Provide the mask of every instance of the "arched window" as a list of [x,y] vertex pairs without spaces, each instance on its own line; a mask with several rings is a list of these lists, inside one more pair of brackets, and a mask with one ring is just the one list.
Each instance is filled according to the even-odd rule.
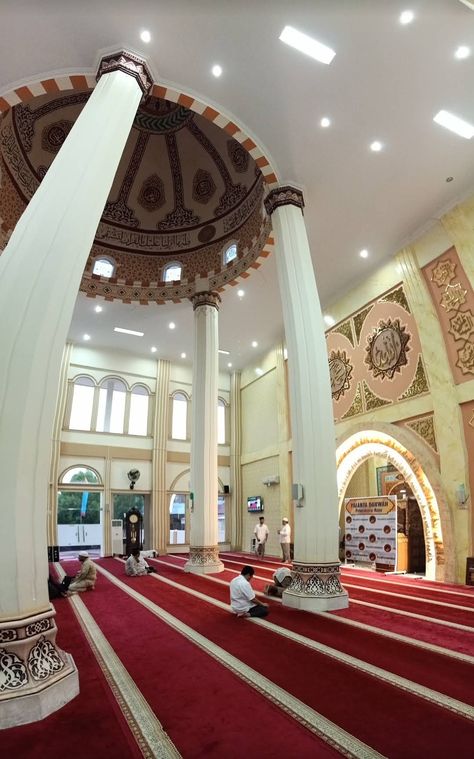
[[237,247],[237,243],[232,243],[225,249],[223,259],[225,265],[237,258],[237,254],[238,250]]
[[80,377],[75,380],[74,385],[70,418],[69,428],[77,430],[91,430],[92,415],[94,396],[94,383],[92,379],[88,377]]
[[107,378],[101,385],[99,391],[99,398],[96,430],[102,432],[124,433],[124,425],[126,394],[126,388],[125,383],[116,378]]
[[89,467],[83,466],[74,466],[69,468],[60,476],[59,481],[60,484],[69,484],[76,485],[84,483],[95,485],[102,485],[100,477],[97,471]]
[[149,395],[147,388],[141,385],[137,385],[131,390],[130,404],[129,421],[128,430],[129,434],[140,435],[146,436],[148,431],[148,417]]
[[108,278],[113,277],[115,270],[115,262],[111,259],[103,257],[95,259],[93,269],[93,274]]
[[182,267],[180,263],[174,262],[166,266],[163,271],[163,277],[164,281],[169,283],[181,280]]
[[226,442],[226,405],[224,401],[219,398],[218,403],[218,413],[217,417],[218,425],[218,437],[217,441],[219,445],[224,445]]
[[172,426],[171,435],[173,439],[183,440],[187,440],[187,421],[188,399],[184,393],[177,392],[173,395],[172,402]]

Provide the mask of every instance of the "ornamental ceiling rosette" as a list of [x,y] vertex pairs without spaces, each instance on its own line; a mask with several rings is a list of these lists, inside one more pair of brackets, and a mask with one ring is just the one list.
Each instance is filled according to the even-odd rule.
[[392,321],[389,317],[388,321],[380,321],[377,329],[367,338],[367,342],[365,362],[368,366],[374,378],[392,379],[397,372],[401,372],[401,368],[408,363],[406,354],[410,349],[408,345],[410,338],[405,327],[401,325],[399,318]]

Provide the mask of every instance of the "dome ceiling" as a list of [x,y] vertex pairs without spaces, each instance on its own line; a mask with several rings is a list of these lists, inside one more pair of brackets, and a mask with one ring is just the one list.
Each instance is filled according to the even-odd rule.
[[[81,285],[81,291],[111,299],[147,302],[188,297],[194,293],[196,277],[210,277],[209,287],[218,288],[233,280],[253,264],[267,241],[270,225],[263,208],[263,177],[253,158],[238,142],[213,123],[182,105],[151,96],[145,100],[138,110],[102,216]],[[3,173],[0,199],[2,220],[12,229],[43,178],[90,95],[88,91],[41,96],[28,104],[15,106],[2,119],[0,133]],[[105,256],[112,259],[117,266],[112,280],[92,275],[94,259]],[[181,281],[166,285],[162,280],[164,267],[172,261],[182,265]],[[238,258],[224,267],[223,252],[233,241],[238,241]]]

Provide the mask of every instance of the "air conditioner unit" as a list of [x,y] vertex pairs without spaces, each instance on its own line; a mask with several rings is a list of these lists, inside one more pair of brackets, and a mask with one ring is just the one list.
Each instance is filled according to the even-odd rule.
[[112,553],[114,554],[123,555],[123,519],[111,519],[112,543]]

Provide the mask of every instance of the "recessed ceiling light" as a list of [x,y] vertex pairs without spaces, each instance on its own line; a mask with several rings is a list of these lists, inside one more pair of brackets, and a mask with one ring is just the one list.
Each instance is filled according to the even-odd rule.
[[465,45],[461,45],[456,49],[455,54],[454,54],[456,58],[460,60],[465,59],[469,57],[471,53],[471,49],[467,46]]
[[85,341],[89,341],[91,338],[89,334],[84,334],[83,336],[83,340]]
[[245,291],[241,289],[240,288],[237,292],[238,297],[242,298],[245,294]]
[[154,353],[158,352],[157,351],[157,347],[153,346],[151,348],[151,352]]
[[96,313],[101,313],[103,310],[102,306],[98,305],[96,305],[94,310],[95,310]]
[[142,332],[128,329],[124,328],[116,327],[114,329],[115,332],[133,335],[142,337],[145,334]]
[[467,139],[471,139],[474,135],[474,126],[460,118],[444,110],[441,110],[434,116],[433,120],[440,125],[461,136]]
[[405,10],[400,14],[399,19],[400,23],[404,25],[411,23],[414,19],[415,15],[413,11],[409,10]]
[[364,249],[360,250],[359,254],[361,258],[367,258],[369,255],[369,253],[367,249]]
[[231,368],[232,367],[232,363],[230,362],[227,364],[228,368]]
[[373,141],[370,145],[370,149],[374,152],[379,152],[382,150],[383,146],[383,144],[379,141]]
[[168,326],[171,330],[175,329],[176,326],[174,322],[170,322]]
[[259,347],[258,346],[258,342],[256,341],[252,341],[252,343],[251,344],[253,348]]
[[323,117],[320,122],[320,126],[324,128],[326,128],[330,126],[331,124],[331,120],[327,117]]
[[211,71],[215,78],[216,77],[217,78],[221,76],[223,71],[221,66],[217,64],[216,64],[212,67]]
[[184,352],[181,353],[181,358],[184,359],[186,358],[186,353]]
[[256,374],[260,376],[263,374],[263,370],[260,368],[256,368],[255,371]]
[[331,315],[327,314],[325,315],[324,316],[324,322],[325,322],[327,326],[334,326],[335,322],[335,320]]
[[151,40],[151,35],[149,31],[147,30],[143,30],[140,34],[140,39],[145,43],[149,43]]
[[229,351],[222,349],[218,349],[218,353],[225,355],[230,355],[230,351]]
[[332,49],[303,33],[290,26],[285,26],[279,38],[283,42],[318,61],[325,64],[330,64],[336,53]]

